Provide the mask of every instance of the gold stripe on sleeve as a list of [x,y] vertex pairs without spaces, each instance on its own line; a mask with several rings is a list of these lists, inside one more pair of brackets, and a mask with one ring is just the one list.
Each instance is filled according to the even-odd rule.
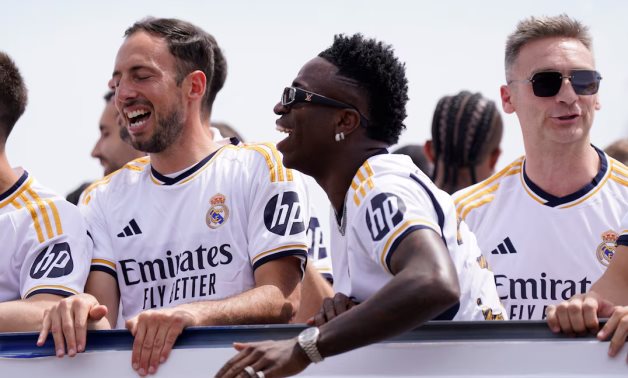
[[24,202],[24,205],[28,210],[33,220],[34,225],[38,239],[39,242],[42,243],[45,241],[41,227],[39,223],[39,221],[37,213],[35,209],[23,193],[18,197]]

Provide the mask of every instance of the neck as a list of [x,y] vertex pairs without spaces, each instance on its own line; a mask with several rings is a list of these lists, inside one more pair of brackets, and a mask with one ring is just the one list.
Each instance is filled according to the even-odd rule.
[[0,194],[5,193],[10,187],[14,185],[19,178],[19,176],[11,167],[5,154],[4,150],[0,150]]
[[360,167],[367,159],[375,154],[381,149],[387,147],[384,143],[375,145],[365,146],[361,148],[350,148],[349,144],[342,148],[342,152],[335,154],[330,154],[321,172],[311,174],[326,193],[332,205],[338,214],[342,213],[343,208],[346,195],[350,187],[353,178]]
[[214,142],[209,129],[200,122],[192,125],[186,125],[175,142],[163,151],[158,153],[150,153],[151,164],[156,170],[162,174],[168,174],[180,171],[191,166],[204,158],[220,147]]
[[583,148],[575,146],[571,146],[558,150],[545,151],[541,154],[526,154],[525,168],[527,176],[538,186],[544,191],[557,197],[562,197],[573,193],[587,185],[597,175],[600,165],[600,159],[597,153],[593,147],[588,144]]

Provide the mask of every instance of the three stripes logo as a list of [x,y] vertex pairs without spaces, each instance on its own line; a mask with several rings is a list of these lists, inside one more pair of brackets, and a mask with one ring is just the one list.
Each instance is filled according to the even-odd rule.
[[498,244],[497,248],[492,250],[491,254],[495,255],[502,254],[516,254],[517,252],[513,244],[509,238],[510,237],[506,237],[503,242],[503,243]]
[[122,238],[131,236],[141,234],[142,232],[135,220],[136,219],[132,219],[127,226],[124,227],[123,232],[118,233],[117,236],[118,238]]

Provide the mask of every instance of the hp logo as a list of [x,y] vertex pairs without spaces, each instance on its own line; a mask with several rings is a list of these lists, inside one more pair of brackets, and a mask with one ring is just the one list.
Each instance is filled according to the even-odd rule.
[[288,235],[294,235],[304,231],[305,227],[298,194],[292,190],[288,192],[283,192],[272,197],[267,204],[264,211],[264,222],[267,229],[275,234],[283,236]]
[[45,276],[49,278],[56,278],[68,275],[73,271],[73,262],[70,250],[70,245],[66,242],[54,244],[53,248],[47,247],[41,251],[34,261],[30,271],[30,276],[34,279],[39,279]]
[[400,197],[390,193],[380,193],[373,197],[368,205],[366,213],[366,223],[369,230],[374,241],[379,241],[395,227],[400,223],[403,218],[406,208],[404,203]]

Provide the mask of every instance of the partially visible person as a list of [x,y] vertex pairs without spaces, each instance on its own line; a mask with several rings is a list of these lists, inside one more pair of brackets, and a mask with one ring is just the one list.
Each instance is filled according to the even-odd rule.
[[625,165],[628,165],[628,138],[624,138],[616,141],[611,144],[604,149],[605,153],[611,157],[617,160]]
[[628,211],[628,168],[591,144],[590,133],[595,113],[600,107],[598,95],[601,78],[595,67],[591,35],[584,24],[565,15],[551,17],[531,17],[520,22],[507,41],[505,55],[506,84],[501,87],[502,106],[506,113],[518,115],[526,154],[493,176],[454,195],[458,213],[474,233],[495,277],[497,289],[511,319],[540,320],[545,318],[546,307],[587,291],[593,282],[601,276],[613,256],[621,220]]
[[[563,302],[556,306],[550,305],[547,312],[547,321],[551,330],[557,333],[562,332],[569,334],[582,334],[588,332],[596,333],[599,340],[611,339],[608,355],[615,356],[620,352],[628,336],[628,212],[622,220],[621,232],[617,239],[617,247],[608,268],[600,278],[592,286],[590,291],[585,294],[576,295],[569,300]],[[609,318],[603,328],[599,329],[599,318]]]
[[398,154],[403,154],[409,156],[414,164],[426,174],[426,175],[431,176],[433,171],[433,165],[426,155],[424,151],[424,145],[411,144],[400,147],[391,153]]
[[[225,122],[221,122],[211,121],[211,129],[213,133],[218,134],[219,137],[224,138],[230,138],[235,137],[241,142],[245,142],[245,141],[241,134],[231,126]],[[214,139],[217,140],[216,135],[214,135]]]
[[27,89],[16,65],[6,53],[0,51],[0,243],[1,247],[0,262],[0,332],[39,331],[45,311],[62,299],[82,292],[88,274],[92,251],[91,242],[88,237],[86,226],[77,208],[40,184],[23,168],[11,168],[5,149],[7,140],[13,128],[24,112],[27,104]]
[[[120,124],[122,120],[118,113],[113,100],[114,92],[109,90],[104,97],[105,103],[105,107],[100,119],[99,126],[100,136],[91,152],[91,156],[99,160],[104,170],[104,177],[121,168],[130,161],[145,156],[144,153],[133,148],[127,141],[129,138],[128,131]],[[83,183],[76,189],[71,192],[66,196],[66,200],[78,206],[78,204],[81,193],[92,183]]]
[[127,163],[138,158],[146,156],[144,152],[136,150],[126,141],[130,138],[126,129],[122,124],[123,120],[116,108],[113,100],[115,92],[110,91],[105,94],[104,99],[106,103],[99,124],[100,136],[91,152],[91,156],[99,160],[104,170],[104,177],[121,168]]
[[333,208],[331,239],[335,297],[326,301],[318,315],[310,323],[318,326],[306,329],[296,338],[289,340],[234,344],[238,354],[226,363],[216,376],[222,377],[276,377],[297,374],[311,363],[399,334],[432,319],[476,320],[500,317],[503,310],[499,302],[491,273],[477,264],[480,253],[473,237],[464,224],[458,224],[454,207],[449,195],[437,189],[425,174],[412,163],[409,157],[388,153],[387,148],[397,142],[406,115],[407,83],[404,65],[395,57],[391,46],[357,34],[352,36],[336,36],[333,45],[303,66],[291,86],[284,89],[281,100],[275,107],[277,129],[289,135],[276,146],[282,152],[284,164],[313,177],[326,192]]
[[208,126],[214,99],[210,89],[213,78],[215,40],[201,28],[183,20],[148,18],[137,22],[126,30],[124,40],[118,51],[110,84],[115,90],[114,100],[134,147],[148,154],[90,186],[83,195],[80,205],[94,241],[94,256],[85,294],[59,304],[45,320],[38,344],[42,344],[51,330],[58,356],[71,355],[84,351],[86,340],[85,329],[75,326],[90,321],[104,322],[109,327],[116,325],[119,300],[126,325],[134,337],[131,365],[140,375],[154,374],[168,357],[177,338],[185,327],[203,325],[286,323],[298,312],[304,264],[307,256],[306,231],[308,217],[307,196],[301,175],[282,166],[281,156],[271,144],[219,145],[212,139]]
[[434,112],[431,131],[432,139],[427,141],[424,146],[425,154],[434,165],[433,172],[431,178],[438,187],[450,194],[488,178],[494,173],[498,159],[501,154],[500,144],[503,132],[503,122],[495,103],[491,100],[483,97],[481,93],[472,93],[468,91],[462,91],[455,95],[442,97],[439,101]]

